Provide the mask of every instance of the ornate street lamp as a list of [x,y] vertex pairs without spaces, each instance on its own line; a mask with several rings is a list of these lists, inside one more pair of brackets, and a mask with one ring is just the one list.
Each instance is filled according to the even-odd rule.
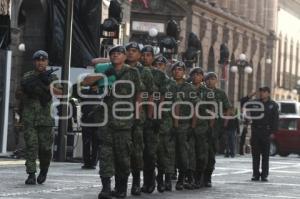
[[244,93],[244,75],[246,74],[250,74],[254,71],[253,70],[248,61],[247,62],[247,58],[246,54],[243,53],[239,55],[239,59],[231,61],[231,66],[230,71],[234,73],[239,73],[239,98],[243,97]]
[[154,51],[154,55],[155,53],[156,55],[160,53],[160,48],[159,48],[157,39],[158,31],[156,28],[151,28],[148,30],[148,34],[150,37],[150,42],[153,47]]

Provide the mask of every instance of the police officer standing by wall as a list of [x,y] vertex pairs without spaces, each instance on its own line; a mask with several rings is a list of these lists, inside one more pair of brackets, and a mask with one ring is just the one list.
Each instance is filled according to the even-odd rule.
[[[270,141],[270,137],[272,133],[276,132],[278,128],[278,124],[279,116],[278,107],[277,103],[270,99],[270,87],[261,87],[259,90],[259,98],[255,100],[249,100],[256,95],[256,92],[252,93],[245,97],[241,99],[241,105],[246,108],[254,108],[258,109],[262,108],[262,111],[249,111],[252,118],[253,117],[252,121],[251,130],[252,130],[251,137],[252,158],[253,160],[252,164],[253,170],[253,174],[252,181],[259,181],[260,177],[263,182],[269,181],[267,179],[269,172],[269,161]],[[262,164],[261,162],[262,172],[259,171],[260,167],[260,156],[262,159]],[[247,105],[244,104],[248,101]],[[257,117],[262,116],[259,118]]]
[[[29,175],[24,184],[33,185],[37,182],[41,184],[45,182],[47,176],[48,170],[52,156],[52,149],[53,139],[52,128],[54,125],[54,121],[50,114],[51,110],[50,109],[52,98],[50,91],[51,89],[55,95],[61,95],[62,93],[61,89],[51,84],[57,77],[46,70],[48,65],[48,55],[46,51],[39,50],[33,54],[33,61],[36,69],[28,72],[23,75],[21,82],[22,91],[24,95],[23,99],[23,109],[22,122],[24,126],[24,135],[26,147],[26,171]],[[36,160],[38,156],[40,163],[40,172],[37,180],[35,175],[36,171]]]

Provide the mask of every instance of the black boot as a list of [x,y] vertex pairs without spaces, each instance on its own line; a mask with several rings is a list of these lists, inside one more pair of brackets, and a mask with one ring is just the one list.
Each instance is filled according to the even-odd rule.
[[133,179],[131,191],[131,194],[137,196],[141,195],[140,180],[140,171],[134,171],[136,172],[132,172]]
[[147,193],[151,194],[155,190],[156,184],[155,182],[156,178],[155,170],[152,170],[149,174],[149,184],[147,189]]
[[194,188],[194,182],[193,171],[189,170],[187,173],[187,181],[184,185],[184,188],[188,190],[193,190]]
[[127,195],[127,190],[128,176],[124,176],[126,177],[121,177],[120,180],[120,185],[117,189],[117,191],[114,196],[114,197],[119,198],[125,198]]
[[172,191],[172,185],[171,178],[172,174],[168,173],[166,173],[165,176],[165,190],[168,191]]
[[205,172],[204,175],[204,186],[207,187],[212,187],[211,177],[212,173],[210,172]]
[[35,173],[29,173],[28,177],[25,182],[26,185],[35,185],[36,183],[36,178]]
[[174,172],[171,177],[171,180],[177,180],[177,169],[175,169]]
[[111,193],[111,182],[110,177],[101,177],[102,186],[103,186],[101,191],[98,196],[98,199],[110,199],[112,198]]
[[184,177],[185,177],[184,173],[181,171],[179,171],[178,180],[177,179],[176,188],[175,186],[176,190],[183,190],[184,187],[183,186]]
[[158,192],[163,193],[165,190],[165,186],[164,182],[163,175],[164,172],[160,171],[158,171],[158,174],[156,178],[157,184],[157,188]]
[[120,177],[116,175],[115,178],[115,185],[114,189],[111,193],[112,196],[115,197],[117,196],[121,186],[121,178]]
[[38,184],[41,184],[45,182],[47,177],[48,169],[41,169],[38,178],[37,176],[37,180]]
[[143,173],[143,185],[141,189],[141,190],[143,193],[147,193],[147,191],[149,184],[149,172],[148,172],[144,170]]
[[195,172],[194,178],[195,180],[195,189],[201,189],[199,188],[203,187],[202,176],[202,172]]

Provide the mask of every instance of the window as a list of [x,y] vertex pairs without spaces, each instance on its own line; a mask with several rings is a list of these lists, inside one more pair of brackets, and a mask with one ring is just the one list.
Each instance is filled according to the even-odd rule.
[[296,104],[292,103],[281,103],[280,108],[280,113],[283,114],[295,114],[297,113],[296,108]]
[[281,119],[279,122],[279,129],[284,130],[291,130],[289,131],[297,130],[297,119]]

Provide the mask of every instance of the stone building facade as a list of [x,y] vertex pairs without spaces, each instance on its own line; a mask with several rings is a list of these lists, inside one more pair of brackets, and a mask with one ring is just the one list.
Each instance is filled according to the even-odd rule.
[[[181,25],[179,54],[185,51],[187,47],[187,40],[189,33],[193,32],[197,35],[201,42],[201,58],[200,62],[203,68],[208,71],[214,71],[221,75],[221,71],[227,72],[227,78],[223,80],[220,86],[224,88],[229,95],[230,101],[237,102],[240,96],[252,91],[263,85],[274,87],[273,79],[275,72],[273,69],[273,64],[267,64],[265,59],[275,60],[275,50],[276,38],[274,33],[276,29],[277,13],[278,0],[189,0],[185,1],[173,0],[168,1],[156,0],[151,0],[147,6],[132,7],[131,16],[131,27],[133,21],[137,20],[149,22],[166,24],[167,20],[174,19]],[[243,88],[239,91],[238,86],[240,79],[239,75],[229,72],[230,65],[225,70],[217,63],[220,58],[220,48],[221,44],[227,44],[230,54],[231,65],[238,58],[241,53],[246,54],[248,61],[253,69],[253,73],[249,75],[244,76]],[[135,34],[135,30],[131,30],[131,34]],[[144,30],[136,32],[146,32]]]
[[278,26],[276,34],[278,38],[277,43],[277,50],[276,52],[277,56],[275,82],[275,99],[280,100],[298,100],[298,95],[297,91],[300,92],[300,85],[297,83],[300,78],[300,50],[299,52],[300,44],[300,16],[299,12],[300,6],[300,1],[284,0],[279,0],[278,19]]

